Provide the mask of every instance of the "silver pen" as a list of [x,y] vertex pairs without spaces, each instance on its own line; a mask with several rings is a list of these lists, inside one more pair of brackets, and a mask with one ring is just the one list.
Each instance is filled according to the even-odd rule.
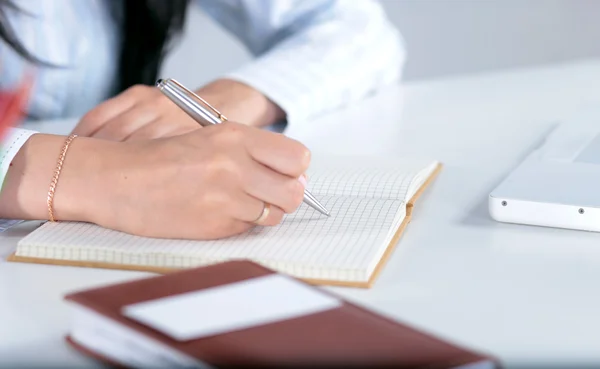
[[[202,126],[217,124],[227,121],[226,117],[199,96],[185,87],[180,83],[170,77],[169,79],[159,79],[156,84],[157,88],[180,108],[196,121]],[[329,212],[309,191],[305,189],[304,194],[304,202],[322,214],[330,216]]]

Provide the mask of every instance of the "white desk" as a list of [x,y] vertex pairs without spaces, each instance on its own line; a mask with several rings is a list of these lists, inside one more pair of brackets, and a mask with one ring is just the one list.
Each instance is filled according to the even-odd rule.
[[[446,164],[442,174],[419,201],[414,218],[396,252],[371,290],[330,288],[348,299],[460,343],[497,355],[508,367],[526,364],[600,364],[600,297],[597,286],[600,281],[600,234],[500,224],[491,221],[487,212],[487,195],[503,176],[523,158],[557,122],[585,103],[600,103],[600,61],[410,84],[401,89],[391,89],[353,108],[321,119],[303,127],[292,127],[289,134],[301,139],[315,151],[355,152],[358,146],[370,154],[425,156],[438,158]],[[70,350],[62,340],[68,326],[68,315],[61,298],[68,291],[146,276],[142,273],[21,264],[0,262],[0,365],[11,363],[62,366],[93,366],[98,364]],[[0,257],[10,254],[19,236],[19,230],[0,236]]]

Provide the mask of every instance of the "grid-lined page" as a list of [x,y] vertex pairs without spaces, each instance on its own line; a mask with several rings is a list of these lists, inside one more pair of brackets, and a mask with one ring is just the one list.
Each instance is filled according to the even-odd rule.
[[373,198],[387,198],[408,201],[423,182],[435,169],[437,162],[433,161],[414,161],[404,160],[381,162],[357,157],[356,161],[345,158],[338,161],[334,159],[318,161],[314,161],[308,172],[309,178],[309,190],[318,198],[324,195],[353,196]]
[[138,237],[83,223],[47,223],[20,241],[17,256],[70,260],[83,260],[123,264],[168,267],[188,267],[237,258],[250,259],[272,268],[302,278],[312,278],[351,281],[366,281],[385,250],[387,246],[390,232],[394,233],[405,215],[405,205],[399,200],[333,196],[318,197],[332,213],[333,217],[325,217],[303,204],[296,213],[287,216],[280,225],[273,227],[258,227],[247,233],[226,239],[209,241],[167,240]]

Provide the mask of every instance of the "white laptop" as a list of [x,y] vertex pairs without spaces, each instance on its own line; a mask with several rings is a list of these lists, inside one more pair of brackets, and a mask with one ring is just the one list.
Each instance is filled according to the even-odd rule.
[[492,191],[489,197],[489,211],[492,218],[498,221],[503,222],[562,228],[592,231],[600,231],[600,109],[584,109],[578,114],[560,125],[548,136],[543,145],[530,154],[522,163],[509,174],[499,186]]

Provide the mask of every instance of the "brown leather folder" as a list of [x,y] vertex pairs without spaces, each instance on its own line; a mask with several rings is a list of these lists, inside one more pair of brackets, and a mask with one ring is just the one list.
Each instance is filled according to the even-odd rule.
[[[150,327],[121,315],[121,309],[126,305],[223,285],[268,275],[276,272],[249,261],[233,261],[70,294],[64,299],[84,307],[142,335],[214,367],[357,367],[374,368],[383,367],[406,368],[455,368],[478,363],[483,368],[499,367],[496,361],[492,358],[437,338],[401,323],[386,318],[323,291],[327,294],[341,300],[341,304],[333,309],[289,319],[187,341],[178,341]],[[103,356],[69,337],[67,341],[84,354],[98,358]],[[120,363],[104,358],[107,363],[115,365]],[[211,319],[199,315],[198,319]]]

